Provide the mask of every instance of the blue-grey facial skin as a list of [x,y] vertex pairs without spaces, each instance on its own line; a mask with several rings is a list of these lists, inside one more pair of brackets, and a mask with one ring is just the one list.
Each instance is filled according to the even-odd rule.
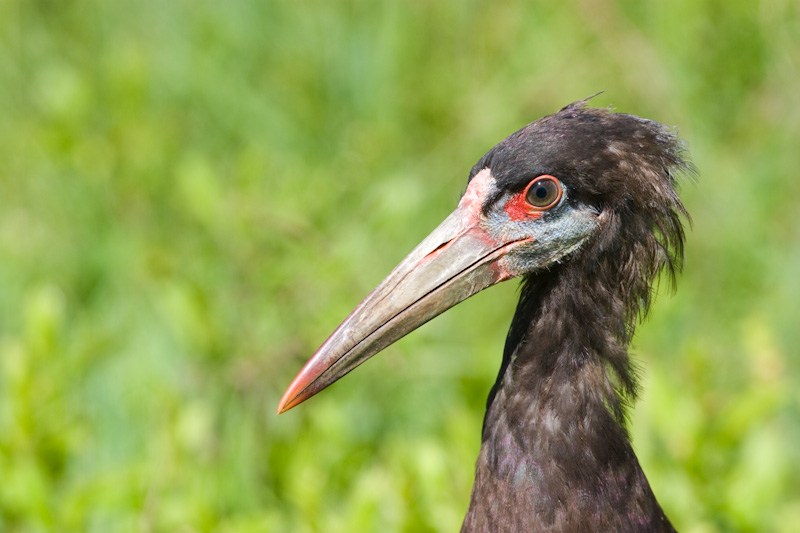
[[602,224],[603,216],[594,209],[583,204],[571,205],[568,201],[569,190],[564,189],[562,197],[557,205],[543,212],[541,217],[513,221],[503,207],[514,196],[509,192],[499,197],[488,210],[481,225],[490,235],[499,240],[531,239],[514,247],[501,261],[501,266],[513,277],[547,268],[577,250],[598,231]]

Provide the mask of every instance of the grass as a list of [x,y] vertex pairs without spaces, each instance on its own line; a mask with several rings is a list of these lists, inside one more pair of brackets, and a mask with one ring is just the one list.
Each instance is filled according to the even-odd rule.
[[685,269],[674,296],[663,290],[634,347],[644,370],[644,393],[631,417],[635,449],[664,508],[682,532],[791,531],[800,520],[800,329],[800,182],[795,177],[800,164],[800,10],[795,2],[634,1],[508,2],[129,2],[0,1],[0,233],[0,531],[457,531],[468,501],[486,394],[493,383],[516,294],[513,282],[480,294],[408,337],[312,402],[278,418],[273,412],[281,393],[305,360],[354,305],[456,204],[470,166],[497,141],[529,121],[602,89],[594,103],[678,126],[701,173],[698,182],[684,184],[683,197],[693,217]]

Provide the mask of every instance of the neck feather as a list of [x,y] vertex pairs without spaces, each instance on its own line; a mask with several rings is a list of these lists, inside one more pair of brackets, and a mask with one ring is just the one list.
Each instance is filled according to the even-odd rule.
[[546,275],[526,280],[509,335],[498,380],[490,394],[471,503],[462,531],[673,531],[652,492],[630,444],[625,425],[625,410],[636,394],[635,374],[627,352],[635,318],[622,292],[607,289],[619,285],[596,277],[594,282],[581,275],[586,265],[567,265]]

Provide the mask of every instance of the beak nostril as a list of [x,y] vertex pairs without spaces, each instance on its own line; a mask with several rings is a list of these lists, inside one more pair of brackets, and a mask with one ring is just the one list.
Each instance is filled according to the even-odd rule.
[[421,263],[431,260],[440,254],[447,247],[452,243],[454,239],[450,239],[440,245],[435,249],[426,255],[421,261]]

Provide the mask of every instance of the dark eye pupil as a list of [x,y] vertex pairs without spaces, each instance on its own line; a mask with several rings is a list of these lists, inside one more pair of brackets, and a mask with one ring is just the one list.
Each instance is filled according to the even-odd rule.
[[535,193],[538,198],[542,199],[546,197],[548,193],[547,189],[541,186],[536,189]]

